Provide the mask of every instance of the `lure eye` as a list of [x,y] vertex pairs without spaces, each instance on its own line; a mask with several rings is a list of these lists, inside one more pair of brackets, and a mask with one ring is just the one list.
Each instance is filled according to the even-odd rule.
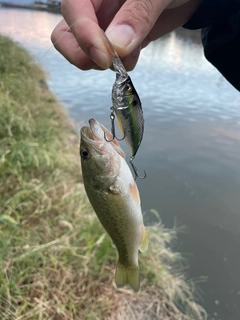
[[84,159],[88,159],[89,153],[87,149],[86,148],[82,148],[80,152],[81,157]]
[[126,90],[129,92],[133,91],[132,90],[132,88],[130,84],[126,84]]

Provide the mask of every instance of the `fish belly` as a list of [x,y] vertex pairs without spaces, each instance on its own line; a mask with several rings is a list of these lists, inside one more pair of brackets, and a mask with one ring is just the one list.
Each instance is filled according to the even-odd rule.
[[141,242],[143,225],[141,211],[141,209],[135,208],[128,196],[128,197],[118,193],[104,192],[97,190],[88,190],[86,189],[87,194],[95,212],[104,228],[110,236],[118,251],[120,263],[127,266],[138,266],[138,249]]

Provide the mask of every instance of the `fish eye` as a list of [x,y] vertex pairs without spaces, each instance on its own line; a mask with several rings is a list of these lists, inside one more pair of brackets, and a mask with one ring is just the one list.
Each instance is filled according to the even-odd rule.
[[89,154],[88,150],[86,148],[82,148],[80,152],[80,154],[83,159],[87,159]]

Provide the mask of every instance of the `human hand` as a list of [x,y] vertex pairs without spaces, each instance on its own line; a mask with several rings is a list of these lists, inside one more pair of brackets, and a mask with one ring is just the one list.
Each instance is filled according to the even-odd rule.
[[108,69],[112,64],[112,58],[107,46],[105,38],[102,32],[103,29],[106,35],[121,58],[124,65],[127,70],[132,70],[136,65],[141,49],[147,46],[150,42],[155,40],[186,23],[199,6],[202,0],[95,0],[62,0],[62,14],[64,18],[60,22],[53,31],[51,39],[56,49],[71,63],[83,70],[96,69]]

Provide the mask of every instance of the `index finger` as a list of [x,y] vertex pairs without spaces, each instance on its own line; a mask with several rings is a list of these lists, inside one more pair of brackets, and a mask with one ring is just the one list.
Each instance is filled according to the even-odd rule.
[[102,0],[83,0],[79,1],[73,0],[62,0],[61,8],[63,17],[64,17],[76,39],[81,49],[98,65],[105,70],[111,66],[112,62],[111,56],[105,44],[104,45],[105,40],[103,36],[102,31],[98,24],[96,13],[102,2]]

